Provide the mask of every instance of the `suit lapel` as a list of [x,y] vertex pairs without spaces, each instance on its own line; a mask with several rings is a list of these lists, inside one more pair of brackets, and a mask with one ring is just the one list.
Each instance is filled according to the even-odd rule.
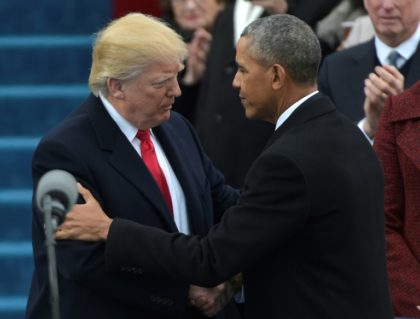
[[420,127],[419,123],[415,122],[404,122],[404,130],[400,134],[396,136],[396,143],[417,168],[420,169],[420,153],[417,148],[412,146],[418,144],[418,137],[420,134]]
[[110,153],[108,159],[111,166],[117,171],[144,196],[156,207],[156,210],[171,229],[176,229],[175,223],[171,217],[168,209],[165,204],[161,193],[148,170],[130,143],[107,112],[99,99],[92,96],[93,100],[89,109],[91,120],[100,148],[105,152]]
[[391,107],[389,115],[389,119],[391,122],[406,121],[404,120],[416,119],[420,118],[420,109],[419,105],[420,95],[420,80],[410,88],[411,89],[406,90],[403,98],[399,96],[393,97],[391,101],[398,104],[398,107]]
[[402,95],[394,97],[391,100],[393,104],[389,111],[388,121],[393,123],[394,131],[396,135],[396,142],[398,145],[418,169],[420,169],[420,154],[417,150],[417,148],[412,146],[418,144],[418,136],[420,136],[420,110],[419,106],[420,96],[420,80],[409,89]]
[[[353,60],[355,64],[353,72],[357,72],[357,77],[353,76],[351,78],[353,80],[348,83],[354,90],[358,83],[359,82],[355,79],[359,79],[363,82],[367,75],[374,70],[374,66],[379,65],[379,60],[378,62],[374,40],[372,40],[362,45],[361,45],[359,50],[354,52]],[[407,88],[414,84],[416,81],[420,80],[420,45],[418,45],[417,49],[411,59],[409,69],[407,74],[405,78],[405,87]]]
[[179,134],[177,134],[176,130],[177,129],[167,122],[154,129],[154,132],[160,143],[181,186],[184,193],[187,207],[188,215],[192,233],[205,235],[210,225],[204,215],[203,209],[201,207],[199,191],[197,188],[197,183],[194,183],[194,177],[190,165],[194,165],[194,163],[190,163],[186,153],[182,153],[182,141],[179,140]]

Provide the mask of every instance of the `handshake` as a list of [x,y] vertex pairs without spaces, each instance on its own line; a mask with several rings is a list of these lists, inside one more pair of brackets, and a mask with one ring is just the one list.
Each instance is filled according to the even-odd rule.
[[[77,183],[77,189],[86,203],[73,206],[71,212],[66,215],[66,219],[64,223],[60,225],[54,235],[54,239],[59,240],[107,241],[108,232],[112,221],[103,211],[99,204],[88,189]],[[238,274],[228,281],[211,288],[207,288],[191,285],[189,291],[189,303],[200,310],[206,316],[210,317],[214,316],[224,308],[230,300],[235,292],[241,288],[242,284],[242,275]]]
[[191,285],[189,291],[189,304],[199,309],[205,316],[210,317],[214,316],[223,309],[233,296],[233,289],[229,282],[225,282],[223,283],[211,288],[207,288]]
[[190,287],[189,295],[188,297],[191,305],[198,308],[205,316],[210,317],[214,316],[226,306],[234,294],[239,291],[242,287],[242,274],[241,272],[227,281],[215,287],[211,288],[205,288],[192,285]]
[[243,280],[242,273],[239,273],[233,277],[229,280],[212,288],[205,288],[192,285],[190,286],[189,295],[189,301],[191,305],[197,307],[205,316],[210,317],[214,316],[225,307],[235,293],[239,291],[242,287]]

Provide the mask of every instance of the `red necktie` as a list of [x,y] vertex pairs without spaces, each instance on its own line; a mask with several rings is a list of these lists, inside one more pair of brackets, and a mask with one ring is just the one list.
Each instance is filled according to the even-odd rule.
[[135,136],[140,140],[141,144],[140,146],[141,150],[141,155],[144,163],[150,172],[159,187],[164,198],[172,215],[173,210],[171,197],[165,176],[158,162],[153,143],[151,139],[149,130],[139,130]]

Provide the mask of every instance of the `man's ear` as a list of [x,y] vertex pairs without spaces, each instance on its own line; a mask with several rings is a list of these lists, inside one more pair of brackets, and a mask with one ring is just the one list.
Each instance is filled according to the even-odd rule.
[[113,78],[108,78],[107,81],[107,87],[109,94],[112,98],[119,99],[123,99],[125,95],[123,87],[121,81]]
[[286,77],[286,71],[282,65],[278,64],[273,64],[272,67],[273,77],[272,82],[272,86],[274,90],[276,90],[281,89],[284,85]]

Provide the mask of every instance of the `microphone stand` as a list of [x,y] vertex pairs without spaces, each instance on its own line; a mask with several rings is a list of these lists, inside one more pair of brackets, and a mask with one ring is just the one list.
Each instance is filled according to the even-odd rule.
[[59,296],[57,274],[56,258],[55,249],[55,241],[53,235],[57,227],[57,223],[52,221],[52,217],[53,205],[52,200],[50,195],[46,195],[43,199],[43,206],[44,220],[46,240],[45,244],[47,249],[48,269],[50,289],[50,299],[52,315],[52,319],[60,319],[59,300]]

